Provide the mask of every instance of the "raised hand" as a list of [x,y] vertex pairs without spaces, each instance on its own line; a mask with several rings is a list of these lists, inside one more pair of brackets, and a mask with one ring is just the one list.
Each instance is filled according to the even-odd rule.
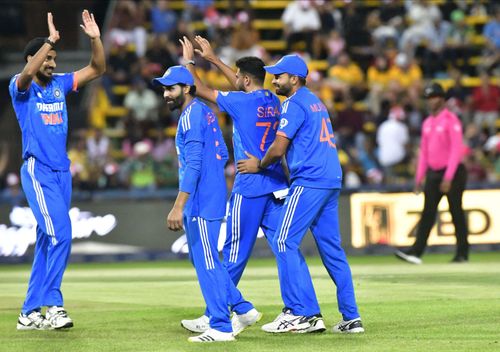
[[200,46],[201,50],[195,48],[195,52],[205,59],[209,61],[213,61],[218,57],[216,57],[212,48],[208,40],[200,36],[196,36],[195,39],[196,43]]
[[183,38],[178,41],[182,44],[183,54],[183,60],[187,63],[188,61],[192,61],[194,58],[194,51],[193,46],[190,40],[185,36],[183,36]]
[[83,25],[81,24],[80,26],[83,30],[91,39],[98,38],[100,37],[100,31],[98,26],[95,21],[94,16],[94,15],[89,13],[87,9],[82,12],[82,17]]
[[48,38],[51,42],[56,43],[60,38],[59,32],[57,31],[53,22],[53,16],[51,12],[48,12],[47,15],[47,19],[49,32],[49,36]]

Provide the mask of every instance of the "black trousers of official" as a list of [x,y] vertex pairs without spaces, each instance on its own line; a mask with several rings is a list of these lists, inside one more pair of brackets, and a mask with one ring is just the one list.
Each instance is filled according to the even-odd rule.
[[[423,211],[417,228],[416,241],[407,253],[420,257],[424,253],[430,232],[436,220],[437,210],[439,202],[444,194],[440,190],[440,185],[443,179],[445,170],[434,171],[429,169],[426,174],[426,179],[424,189],[424,194],[425,198]],[[469,246],[467,238],[468,234],[467,224],[464,211],[462,205],[462,198],[466,183],[467,176],[464,164],[460,164],[452,181],[450,191],[446,194],[449,205],[449,209],[455,229],[457,244],[456,256],[461,256],[468,259]]]

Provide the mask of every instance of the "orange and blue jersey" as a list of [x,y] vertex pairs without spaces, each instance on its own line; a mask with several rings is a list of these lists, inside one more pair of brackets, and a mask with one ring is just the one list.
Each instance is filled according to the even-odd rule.
[[283,102],[281,109],[281,119],[277,134],[288,138],[291,142],[287,154],[287,160],[292,184],[306,187],[332,189],[340,189],[342,181],[342,172],[339,161],[329,113],[324,104],[306,87],[302,87],[294,94]]
[[[220,109],[228,114],[233,121],[233,135],[234,157],[235,161],[247,159],[246,151],[262,160],[267,150],[274,140],[279,123],[280,115],[280,100],[268,90],[263,89],[250,92],[233,91],[227,92],[220,91],[217,96],[217,103]],[[233,192],[248,197],[256,197],[271,193],[275,191],[287,188],[287,182],[280,162],[277,162],[258,174],[243,174],[237,173],[234,181]]]
[[176,137],[176,146],[179,164],[179,190],[191,194],[183,212],[190,217],[200,217],[206,220],[215,220],[224,218],[226,205],[226,185],[224,173],[224,167],[228,157],[228,152],[218,122],[217,117],[209,107],[196,98],[183,110],[179,119]]
[[13,106],[22,132],[23,154],[23,159],[28,160],[31,156],[53,170],[64,171],[69,170],[70,161],[67,156],[66,148],[68,125],[68,116],[65,96],[70,92],[77,90],[77,83],[74,72],[73,73],[55,74],[45,87],[38,85],[34,80],[26,91],[19,91],[17,84],[18,74],[10,80],[9,89]]

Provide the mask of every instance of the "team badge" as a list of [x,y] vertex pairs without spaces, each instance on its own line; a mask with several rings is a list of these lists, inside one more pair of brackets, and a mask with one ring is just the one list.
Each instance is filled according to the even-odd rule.
[[55,89],[54,92],[54,97],[59,98],[61,97],[61,91],[59,89]]

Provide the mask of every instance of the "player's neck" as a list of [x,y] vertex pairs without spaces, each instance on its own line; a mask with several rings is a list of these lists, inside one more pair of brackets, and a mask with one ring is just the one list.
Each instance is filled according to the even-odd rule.
[[48,85],[50,81],[51,78],[44,77],[43,76],[41,80],[38,75],[35,75],[34,79],[33,77],[33,81],[38,85],[44,87]]
[[263,86],[259,85],[251,84],[247,87],[246,86],[245,92],[248,93],[264,89]]
[[295,94],[299,89],[303,87],[304,86],[296,85],[298,86],[293,86],[291,90],[290,89],[290,93],[287,95],[287,99],[288,98]]
[[187,94],[184,103],[181,108],[181,111],[184,111],[189,104],[194,100],[194,97],[189,94]]

